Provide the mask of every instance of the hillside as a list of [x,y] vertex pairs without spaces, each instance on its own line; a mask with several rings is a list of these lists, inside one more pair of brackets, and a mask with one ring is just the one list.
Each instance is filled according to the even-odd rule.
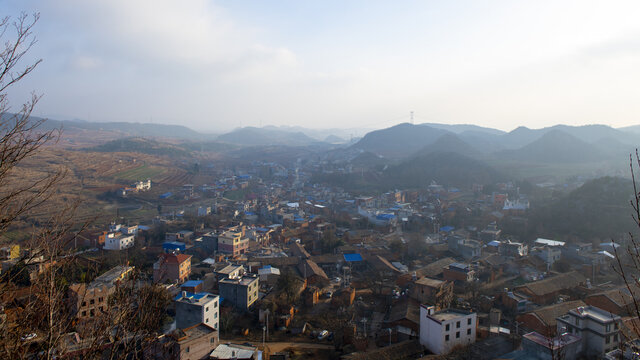
[[370,152],[387,157],[394,158],[400,158],[408,156],[415,153],[425,146],[435,141],[448,132],[444,130],[437,129],[424,125],[413,125],[408,123],[404,123],[386,129],[378,130],[367,133],[362,139],[352,146],[352,148]]
[[[424,188],[433,181],[449,186],[466,187],[475,183],[484,184],[504,180],[501,174],[494,169],[482,162],[456,153],[446,152],[437,152],[413,157],[398,164],[389,166],[383,171],[358,172],[349,174],[317,174],[312,181],[340,186],[356,194],[371,191],[383,192],[395,188]],[[370,159],[372,155],[362,155]]]
[[451,152],[470,157],[476,157],[479,151],[466,142],[462,140],[457,136],[453,134],[444,134],[434,142],[425,146],[416,153],[415,156],[427,155],[433,153],[442,152],[447,153]]
[[274,127],[266,128],[244,127],[222,135],[218,136],[217,141],[240,145],[249,146],[281,145],[290,146],[304,146],[313,144],[319,142],[301,132],[291,132],[278,129]]
[[606,160],[610,157],[598,147],[581,140],[561,130],[552,130],[547,132],[538,139],[516,150],[507,150],[499,152],[494,155],[500,159],[539,163],[569,163],[594,162]]
[[135,137],[115,140],[94,147],[83,149],[87,151],[100,152],[132,152],[152,155],[169,156],[173,157],[188,156],[189,152],[182,148],[171,144],[165,143],[150,139]]
[[637,230],[631,217],[633,211],[629,202],[634,193],[631,180],[612,177],[604,177],[587,182],[579,188],[566,195],[559,198],[549,204],[533,208],[530,227],[549,237],[576,235],[587,241],[595,237],[603,241],[609,238]]

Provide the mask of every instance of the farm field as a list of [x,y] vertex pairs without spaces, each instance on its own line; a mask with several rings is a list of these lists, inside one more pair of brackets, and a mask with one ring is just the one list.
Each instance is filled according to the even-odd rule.
[[138,167],[122,171],[113,175],[114,178],[133,182],[143,180],[150,179],[155,181],[167,172],[167,169],[147,164],[145,164]]

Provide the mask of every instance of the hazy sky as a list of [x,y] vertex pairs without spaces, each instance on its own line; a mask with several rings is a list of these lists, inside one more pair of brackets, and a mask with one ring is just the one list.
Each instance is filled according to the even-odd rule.
[[536,128],[558,123],[573,124],[601,123],[616,126],[640,124],[640,1],[497,0],[443,1],[329,1],[95,0],[1,0],[0,13],[15,16],[22,10],[42,14],[34,32],[39,42],[29,55],[45,60],[14,92],[16,102],[33,90],[44,95],[35,114],[62,119],[80,118],[95,121],[128,121],[183,124],[199,130],[224,131],[238,126],[295,125],[318,128],[337,127],[386,127],[408,119],[409,111],[415,111],[416,122],[469,123],[510,130],[520,125]]

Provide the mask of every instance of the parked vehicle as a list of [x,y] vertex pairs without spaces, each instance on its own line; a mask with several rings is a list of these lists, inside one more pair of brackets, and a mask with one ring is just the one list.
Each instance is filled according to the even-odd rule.
[[320,332],[317,338],[319,339],[317,340],[322,340],[326,338],[329,334],[330,333],[326,330],[324,330]]

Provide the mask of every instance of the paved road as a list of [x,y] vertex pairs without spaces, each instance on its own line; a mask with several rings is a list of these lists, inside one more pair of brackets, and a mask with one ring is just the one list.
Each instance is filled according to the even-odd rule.
[[332,350],[335,348],[333,345],[325,344],[311,343],[289,342],[267,342],[266,344],[268,345],[271,352],[277,352],[282,351],[288,348],[305,349],[325,349]]

